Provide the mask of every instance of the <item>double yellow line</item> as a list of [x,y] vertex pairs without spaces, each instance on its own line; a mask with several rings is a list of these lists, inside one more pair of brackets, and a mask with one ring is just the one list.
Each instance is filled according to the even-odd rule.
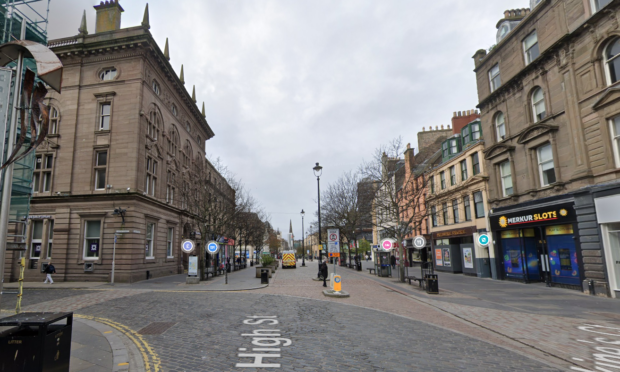
[[142,355],[146,372],[159,372],[160,368],[160,360],[157,354],[144,339],[141,335],[124,325],[105,318],[101,318],[83,315],[75,314],[76,318],[86,319],[98,322],[109,326],[119,331],[129,338],[137,347]]

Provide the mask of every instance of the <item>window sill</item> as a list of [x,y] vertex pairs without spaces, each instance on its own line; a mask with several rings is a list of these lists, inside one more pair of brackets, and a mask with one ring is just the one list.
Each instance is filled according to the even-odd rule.
[[55,134],[47,134],[47,137],[50,138],[57,138],[61,136],[57,133],[53,133]]
[[111,131],[109,129],[105,130],[101,129],[99,130],[95,130],[95,134],[109,134]]

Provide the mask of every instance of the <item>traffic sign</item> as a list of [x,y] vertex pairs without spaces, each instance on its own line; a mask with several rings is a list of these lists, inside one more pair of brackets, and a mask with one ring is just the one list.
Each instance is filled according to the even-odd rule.
[[383,239],[380,243],[380,246],[383,250],[388,251],[394,248],[395,247],[395,243],[394,239],[386,238],[387,239]]
[[182,246],[181,248],[184,253],[190,253],[194,251],[195,245],[193,241],[187,239],[182,241]]
[[482,234],[478,236],[478,241],[480,245],[485,246],[489,244],[489,236],[486,234]]
[[327,230],[328,234],[328,252],[331,253],[338,253],[340,252],[339,245],[339,229],[329,229]]
[[338,239],[338,234],[336,233],[331,233],[329,236],[329,240],[333,242],[337,241]]
[[414,247],[419,249],[425,247],[426,245],[426,239],[422,236],[416,236],[413,241],[413,243]]
[[209,241],[207,244],[207,251],[211,254],[216,254],[219,250],[219,245],[217,242],[213,241]]

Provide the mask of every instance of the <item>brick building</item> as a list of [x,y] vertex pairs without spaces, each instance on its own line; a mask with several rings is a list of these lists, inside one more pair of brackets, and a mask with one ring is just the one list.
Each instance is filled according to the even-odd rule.
[[620,5],[619,0],[530,0],[531,9],[508,10],[497,24],[497,44],[488,51],[479,49],[474,57],[482,125],[486,143],[485,158],[489,179],[490,224],[496,241],[497,268],[501,278],[529,282],[546,281],[553,285],[564,286],[614,298],[620,287],[620,214],[611,212],[609,208],[617,211],[620,206],[620,158],[619,154],[620,114],[619,76],[620,33],[617,15]]
[[[183,189],[191,185],[193,172],[202,169],[209,174],[214,195],[222,201],[234,203],[234,192],[225,180],[205,158],[205,141],[215,136],[202,111],[197,107],[194,95],[190,95],[184,85],[183,68],[179,77],[170,64],[168,42],[163,52],[151,36],[147,7],[142,25],[120,29],[122,7],[117,1],[107,1],[94,7],[97,12],[96,33],[88,34],[84,16],[78,35],[49,42],[49,46],[64,63],[63,94],[50,93],[46,102],[51,108],[51,130],[46,142],[37,149],[31,212],[27,227],[26,280],[43,280],[42,268],[51,258],[57,270],[56,279],[62,281],[108,281],[110,277],[115,231],[130,231],[121,235],[116,242],[116,282],[130,282],[146,279],[147,274],[154,277],[181,273],[188,257],[180,252],[180,242],[195,232],[181,196]],[[18,275],[16,261],[22,253],[15,252],[7,258],[6,280],[16,280]]]

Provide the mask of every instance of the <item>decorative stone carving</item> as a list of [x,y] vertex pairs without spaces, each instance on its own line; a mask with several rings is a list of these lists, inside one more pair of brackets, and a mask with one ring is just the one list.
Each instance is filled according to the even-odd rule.
[[559,126],[545,123],[546,124],[535,124],[529,127],[520,134],[517,139],[517,144],[523,144],[529,142],[534,139],[542,135],[559,130]]
[[515,147],[515,146],[510,145],[503,143],[498,143],[488,148],[483,151],[486,160],[492,159],[505,153],[514,151]]

